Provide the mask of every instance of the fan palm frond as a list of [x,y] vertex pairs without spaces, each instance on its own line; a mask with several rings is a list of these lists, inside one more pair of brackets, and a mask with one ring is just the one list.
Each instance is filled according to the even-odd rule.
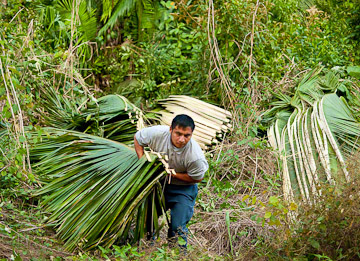
[[102,129],[104,137],[124,143],[132,143],[135,132],[145,127],[144,116],[142,111],[124,97],[119,95],[108,95],[100,98],[95,102],[90,103],[86,109],[82,110],[82,119],[85,120],[85,125],[88,125],[87,129],[93,128],[98,126]]
[[[52,88],[47,88],[41,90],[42,97],[40,101],[42,106],[39,106],[41,109],[40,113],[42,114],[46,125],[63,129],[75,129],[78,125],[75,120],[79,115],[75,102],[70,102],[70,100],[59,94]],[[45,114],[42,113],[42,110],[45,111]]]
[[99,136],[104,137],[124,143],[128,144],[133,142],[133,137],[136,131],[145,127],[144,118],[142,111],[124,97],[119,95],[110,95],[104,96],[98,99],[93,98],[90,102],[82,102],[82,109],[78,109],[73,102],[49,88],[43,92],[42,106],[46,113],[44,116],[47,125],[57,128],[80,131]]
[[327,182],[341,184],[351,181],[346,166],[346,159],[356,150],[360,149],[360,124],[354,116],[344,97],[339,97],[335,92],[342,86],[337,75],[331,72],[321,76],[319,70],[312,70],[301,82],[295,91],[290,105],[286,107],[274,107],[271,112],[277,111],[273,124],[268,128],[268,136],[270,145],[279,152],[283,175],[283,191],[288,200],[292,200],[299,197],[306,201],[311,201],[314,195],[318,195],[321,189],[320,182]]
[[153,233],[152,228],[158,228],[158,218],[163,210],[163,200],[159,181],[166,175],[161,163],[157,162],[155,156],[150,155],[152,161],[148,162],[145,157],[138,159],[134,150],[118,142],[74,131],[62,130],[51,128],[46,128],[43,142],[34,147],[31,154],[34,160],[41,160],[34,165],[39,173],[46,173],[44,186],[38,191],[36,195],[47,195],[43,203],[51,214],[48,221],[55,224],[59,237],[65,241],[65,247],[70,250],[79,245],[85,248],[91,248],[99,244],[107,247],[111,246],[114,242],[137,241],[144,236],[146,232]]

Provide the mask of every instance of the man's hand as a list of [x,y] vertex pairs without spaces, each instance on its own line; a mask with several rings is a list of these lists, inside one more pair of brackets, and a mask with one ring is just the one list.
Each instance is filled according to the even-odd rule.
[[134,138],[134,144],[135,150],[139,159],[144,155],[144,148],[140,145],[136,139],[135,135]]
[[175,174],[171,174],[171,177],[174,178],[190,183],[197,183],[201,182],[202,179],[198,180],[196,180],[192,178],[186,173],[176,173],[176,176]]

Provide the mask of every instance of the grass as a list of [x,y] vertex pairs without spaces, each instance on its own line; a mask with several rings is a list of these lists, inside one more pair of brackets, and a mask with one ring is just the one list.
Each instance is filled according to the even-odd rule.
[[42,213],[40,208],[32,204],[36,203],[31,200],[26,200],[26,194],[24,198],[17,198],[1,196],[0,211],[1,209],[0,220],[0,260],[3,260],[18,256],[25,260],[41,260],[48,259],[55,256],[60,258],[64,258],[73,255],[62,249],[62,244],[55,237],[54,231],[48,226],[44,224],[45,213]]

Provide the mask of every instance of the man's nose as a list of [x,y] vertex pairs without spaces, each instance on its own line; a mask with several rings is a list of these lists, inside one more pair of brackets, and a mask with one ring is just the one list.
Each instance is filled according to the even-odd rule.
[[180,136],[179,139],[180,142],[184,142],[185,140],[184,136]]

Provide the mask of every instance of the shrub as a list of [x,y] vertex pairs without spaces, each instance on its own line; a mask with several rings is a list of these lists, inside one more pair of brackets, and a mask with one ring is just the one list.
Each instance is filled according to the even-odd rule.
[[306,258],[311,260],[315,258],[329,258],[335,260],[343,259],[350,260],[358,260],[360,257],[360,190],[359,167],[357,163],[359,159],[359,154],[348,161],[354,163],[348,168],[353,177],[353,182],[343,185],[337,184],[336,186],[322,184],[322,193],[313,204],[303,204],[299,206],[297,216],[293,218],[294,224],[282,227],[282,233],[278,233],[277,239],[270,244],[274,255],[280,255],[291,259],[296,258]]

